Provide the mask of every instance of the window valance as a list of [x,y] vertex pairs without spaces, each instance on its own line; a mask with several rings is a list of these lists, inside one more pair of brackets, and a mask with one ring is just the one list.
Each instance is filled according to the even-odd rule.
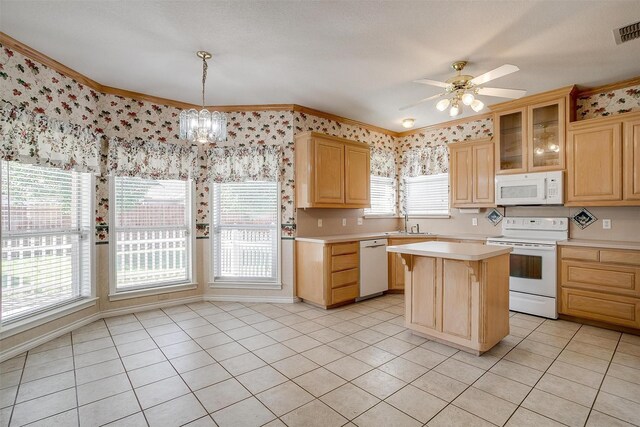
[[446,145],[437,145],[433,146],[426,146],[414,148],[403,153],[402,168],[402,177],[414,177],[424,175],[431,175],[443,173],[448,173],[449,167],[449,157],[448,150]]
[[100,174],[99,154],[100,150],[100,138],[88,128],[50,118],[42,114],[38,114],[5,102],[1,107],[0,116],[0,137],[2,141],[0,148],[0,155],[3,160],[55,167],[61,169]]
[[208,166],[208,176],[209,180],[217,183],[230,182],[257,181],[281,181],[282,175],[282,147],[274,145],[262,145],[250,147],[220,147],[212,148],[207,152]]
[[119,138],[113,138],[109,141],[108,160],[108,173],[118,176],[138,177],[148,179],[185,180],[195,177],[197,161],[197,148],[182,144],[138,140],[130,141]]
[[394,178],[396,174],[395,154],[394,151],[377,148],[372,148],[370,157],[371,174],[375,176],[389,178]]

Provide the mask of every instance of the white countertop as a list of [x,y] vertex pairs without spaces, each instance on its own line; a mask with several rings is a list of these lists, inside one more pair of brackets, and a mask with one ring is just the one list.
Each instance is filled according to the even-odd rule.
[[574,239],[569,239],[567,240],[558,242],[558,245],[565,246],[595,247],[600,248],[622,249],[633,250],[640,250],[640,242],[609,241],[605,240]]
[[404,245],[392,246],[387,247],[387,252],[401,253],[422,256],[471,261],[477,261],[501,255],[510,253],[513,248],[499,246],[481,245],[470,243],[438,242],[423,242]]
[[497,237],[493,235],[471,234],[439,234],[435,233],[429,234],[407,234],[395,232],[378,232],[374,233],[364,233],[306,237],[296,237],[296,241],[325,244],[339,243],[372,239],[401,239],[405,238],[409,239],[416,238],[444,238],[470,240],[484,241],[489,237]]

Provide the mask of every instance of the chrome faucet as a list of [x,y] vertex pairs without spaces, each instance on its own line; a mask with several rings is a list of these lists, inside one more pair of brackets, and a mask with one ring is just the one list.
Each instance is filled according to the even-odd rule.
[[408,233],[408,219],[409,221],[408,215],[406,212],[404,215],[404,227],[405,233]]

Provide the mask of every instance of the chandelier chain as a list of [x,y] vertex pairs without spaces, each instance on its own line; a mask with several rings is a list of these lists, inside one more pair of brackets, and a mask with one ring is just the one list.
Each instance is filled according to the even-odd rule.
[[205,84],[207,75],[208,65],[206,61],[206,59],[203,55],[203,62],[202,83],[202,107],[204,110],[205,100]]

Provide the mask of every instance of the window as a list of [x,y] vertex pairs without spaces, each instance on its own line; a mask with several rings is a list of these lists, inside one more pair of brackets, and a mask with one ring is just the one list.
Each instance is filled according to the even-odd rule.
[[408,215],[441,216],[449,215],[448,177],[448,173],[414,177],[405,179],[405,210]]
[[371,208],[364,210],[365,215],[396,216],[396,180],[393,178],[383,177],[371,175],[370,180],[370,190]]
[[0,161],[1,177],[2,280],[1,311],[2,323],[10,323],[92,295],[91,261],[93,212],[92,179],[90,174],[45,167]]
[[172,180],[159,180],[128,177],[115,177],[113,185],[113,211],[112,226],[110,230],[112,244],[112,291],[119,292],[181,284],[192,283],[192,249],[193,245],[191,231],[192,224],[191,215],[192,194],[190,181]]
[[256,181],[246,181],[235,183],[214,183],[212,196],[213,246],[213,270],[214,282],[263,283],[278,283],[279,225],[279,190],[276,182]]

